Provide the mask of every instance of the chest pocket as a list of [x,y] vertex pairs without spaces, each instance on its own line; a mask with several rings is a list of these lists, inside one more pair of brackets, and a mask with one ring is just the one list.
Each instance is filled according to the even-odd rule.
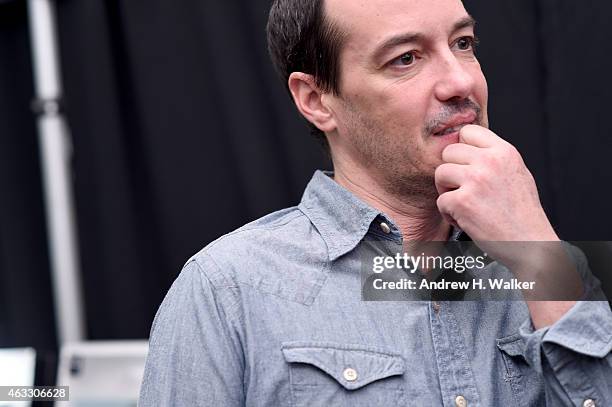
[[285,359],[289,366],[293,406],[392,406],[401,404],[404,397],[404,385],[405,362],[400,355],[389,353],[367,346],[339,344],[324,342],[291,342],[283,344],[282,351]]
[[505,368],[505,380],[511,387],[519,406],[545,406],[543,386],[543,381],[536,371],[530,367],[523,355],[523,341],[518,333],[497,340],[497,345],[501,352]]

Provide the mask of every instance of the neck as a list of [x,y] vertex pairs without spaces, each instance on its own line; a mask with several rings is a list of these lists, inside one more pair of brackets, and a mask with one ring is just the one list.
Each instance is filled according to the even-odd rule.
[[450,226],[439,213],[435,200],[430,197],[420,196],[397,196],[388,192],[371,176],[371,172],[357,173],[344,171],[340,168],[335,168],[334,179],[337,183],[344,187],[366,203],[389,216],[401,230],[404,242],[417,241],[447,241],[450,231]]

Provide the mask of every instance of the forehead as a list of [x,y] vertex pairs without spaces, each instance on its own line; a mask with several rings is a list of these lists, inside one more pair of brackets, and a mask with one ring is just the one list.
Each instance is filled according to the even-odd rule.
[[390,35],[399,34],[405,32],[418,32],[427,35],[435,35],[441,33],[446,33],[455,22],[468,15],[461,0],[325,0],[325,12],[327,17],[338,24],[347,35],[345,45],[353,47],[357,46],[362,47],[374,44]]

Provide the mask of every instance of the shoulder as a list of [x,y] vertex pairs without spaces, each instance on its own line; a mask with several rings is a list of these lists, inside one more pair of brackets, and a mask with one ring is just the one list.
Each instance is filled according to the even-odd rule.
[[198,268],[216,289],[247,286],[260,291],[291,299],[299,298],[300,285],[303,289],[310,285],[319,284],[322,278],[322,272],[328,259],[327,245],[310,220],[298,207],[291,207],[269,214],[219,238],[205,247],[191,258],[187,263],[193,262],[197,264]]

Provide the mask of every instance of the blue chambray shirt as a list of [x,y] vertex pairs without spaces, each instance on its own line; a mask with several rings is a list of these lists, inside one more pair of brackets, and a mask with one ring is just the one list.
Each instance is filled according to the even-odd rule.
[[[317,171],[306,189],[300,205],[268,215],[216,240],[188,261],[163,302],[154,320],[139,405],[145,406],[517,406],[612,405],[612,314],[606,301],[579,302],[553,326],[534,331],[524,301],[462,301],[434,303],[427,301],[381,302],[361,302],[360,258],[354,253],[366,236],[402,241],[401,233],[388,217],[358,199],[323,172]],[[580,268],[585,266],[583,256],[575,255]],[[595,282],[589,289],[599,290]]]

